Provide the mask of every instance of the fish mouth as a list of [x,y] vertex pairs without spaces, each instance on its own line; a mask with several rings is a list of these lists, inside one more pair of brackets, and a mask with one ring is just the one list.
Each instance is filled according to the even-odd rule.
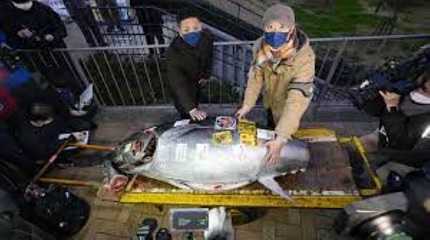
[[125,173],[129,172],[138,167],[149,163],[153,161],[153,157],[157,148],[158,139],[156,134],[153,132],[146,132],[140,132],[133,135],[122,143],[117,149],[113,157],[113,165],[121,172]]

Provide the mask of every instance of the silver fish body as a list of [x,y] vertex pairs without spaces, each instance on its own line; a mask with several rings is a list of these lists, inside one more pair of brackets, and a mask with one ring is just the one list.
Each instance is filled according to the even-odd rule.
[[[283,147],[281,154],[281,159],[277,164],[271,165],[266,162],[267,149],[262,142],[257,146],[249,146],[240,144],[238,132],[233,132],[233,143],[227,145],[213,144],[212,139],[212,134],[217,131],[211,126],[205,126],[194,124],[170,128],[158,136],[152,133],[139,133],[119,146],[112,160],[120,171],[130,174],[137,174],[167,182],[177,187],[214,192],[235,189],[253,182],[258,181],[276,193],[286,197],[287,195],[274,180],[275,177],[306,168],[309,162],[310,154],[306,144],[299,141],[291,141]],[[155,150],[150,159],[146,157],[145,149],[151,141],[156,143]],[[136,148],[136,144],[140,145]]]

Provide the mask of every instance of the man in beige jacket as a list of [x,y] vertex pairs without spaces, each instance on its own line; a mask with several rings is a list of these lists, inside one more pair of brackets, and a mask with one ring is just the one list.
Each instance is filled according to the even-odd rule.
[[313,51],[309,44],[308,37],[300,30],[295,25],[295,19],[293,10],[288,6],[281,4],[276,4],[268,9],[265,13],[263,19],[265,35],[257,41],[255,47],[254,63],[250,70],[244,101],[242,106],[236,114],[237,118],[243,118],[255,105],[261,91],[263,91],[263,95],[264,105],[276,125],[275,131],[277,135],[275,139],[267,143],[268,151],[268,163],[275,163],[279,161],[281,149],[291,138],[294,133],[298,130],[301,118],[308,107],[311,101],[313,89],[313,81],[315,69],[315,56]]

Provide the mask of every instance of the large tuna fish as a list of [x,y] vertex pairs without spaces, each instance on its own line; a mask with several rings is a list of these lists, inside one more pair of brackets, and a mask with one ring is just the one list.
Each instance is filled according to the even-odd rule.
[[195,124],[184,125],[167,129],[157,128],[151,131],[146,130],[135,134],[121,144],[111,158],[114,167],[124,173],[141,175],[163,181],[181,188],[214,192],[235,189],[256,181],[267,187],[273,192],[287,198],[287,195],[273,178],[292,172],[305,169],[309,161],[310,155],[305,143],[297,141],[291,141],[282,149],[281,160],[275,165],[267,164],[265,160],[267,149],[261,141],[256,147],[239,144],[239,136],[237,132],[233,132],[233,143],[228,145],[213,144],[212,134],[216,131],[213,126],[206,126]]

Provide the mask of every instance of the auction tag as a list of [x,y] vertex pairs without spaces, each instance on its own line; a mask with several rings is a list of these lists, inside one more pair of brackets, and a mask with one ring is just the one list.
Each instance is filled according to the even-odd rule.
[[271,130],[261,129],[257,129],[257,137],[258,139],[269,140],[273,140],[275,137],[275,132]]
[[231,144],[233,141],[233,137],[231,132],[229,131],[224,131],[220,132],[217,132],[213,133],[212,138],[214,144],[219,144],[224,145]]

